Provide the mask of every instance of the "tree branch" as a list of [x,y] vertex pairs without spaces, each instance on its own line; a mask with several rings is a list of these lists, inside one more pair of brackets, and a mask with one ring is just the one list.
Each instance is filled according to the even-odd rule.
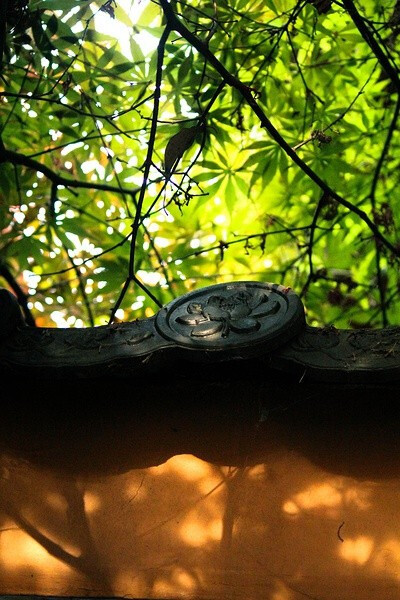
[[371,203],[374,209],[376,201],[375,198],[376,189],[383,164],[387,155],[391,142],[394,132],[396,129],[398,119],[400,111],[400,94],[397,99],[396,105],[390,125],[387,134],[383,148],[375,169],[370,192]]
[[390,79],[398,92],[400,93],[400,81],[398,72],[392,64],[378,43],[370,30],[367,26],[365,21],[357,10],[352,0],[342,0],[343,4],[361,35],[373,52],[378,60],[382,68]]
[[[396,128],[400,110],[400,95],[398,95],[396,105],[388,131],[386,137],[384,145],[375,170],[371,186],[370,197],[372,209],[375,215],[376,207],[376,190],[383,165],[390,147],[393,135]],[[382,324],[384,328],[388,325],[387,308],[386,293],[387,281],[382,272],[381,259],[381,250],[378,242],[376,244],[376,258],[377,280],[382,316]]]
[[309,272],[307,279],[300,293],[300,297],[303,297],[307,292],[309,287],[315,276],[314,271],[313,258],[314,238],[318,220],[319,216],[324,205],[330,197],[324,192],[320,198],[317,204],[310,227],[310,233],[308,245]]
[[139,192],[140,188],[134,189],[122,188],[105,184],[88,182],[66,178],[57,174],[50,168],[35,160],[20,153],[0,148],[0,164],[8,162],[15,165],[17,164],[42,173],[45,176],[54,184],[58,186],[62,185],[68,188],[76,188],[93,189],[110,192],[128,194],[132,196]]
[[26,324],[32,327],[36,326],[35,320],[28,306],[27,296],[24,292],[7,266],[3,261],[0,265],[0,275],[8,284],[15,294],[19,304],[23,312]]
[[[135,217],[132,226],[132,235],[130,249],[129,269],[128,276],[126,280],[115,305],[112,310],[109,323],[112,323],[114,317],[122,302],[131,281],[135,281],[141,288],[146,290],[143,285],[137,278],[135,274],[135,264],[136,242],[138,232],[141,220],[141,214],[150,171],[158,123],[159,101],[160,101],[162,78],[162,69],[164,58],[165,45],[171,30],[167,24],[162,34],[157,49],[157,65],[154,96],[154,102],[151,126],[142,183],[136,208]],[[161,309],[161,305],[157,298],[147,290],[148,294],[152,299]]]

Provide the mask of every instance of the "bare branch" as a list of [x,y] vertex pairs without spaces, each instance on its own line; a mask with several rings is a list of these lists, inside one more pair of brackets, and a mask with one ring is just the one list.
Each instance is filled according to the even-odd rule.
[[139,188],[135,189],[121,188],[100,183],[80,181],[79,180],[66,178],[57,174],[53,170],[39,162],[23,154],[7,150],[0,150],[0,164],[8,162],[15,165],[20,165],[41,173],[47,177],[52,183],[58,186],[61,185],[68,188],[74,188],[91,189],[117,193],[121,193],[133,195],[139,192]]
[[0,275],[8,284],[15,294],[23,312],[26,324],[32,327],[36,326],[35,320],[28,306],[28,296],[25,294],[10,270],[4,262],[0,262]]
[[[150,134],[149,138],[142,185],[140,191],[136,209],[135,217],[132,226],[132,234],[130,250],[129,271],[128,276],[115,305],[112,310],[110,318],[110,323],[112,323],[116,312],[120,306],[128,289],[130,282],[134,281],[144,288],[143,284],[139,282],[135,274],[135,264],[136,242],[141,219],[141,212],[148,183],[148,179],[151,167],[158,122],[159,103],[161,94],[162,74],[162,69],[164,58],[165,45],[171,30],[167,25],[161,35],[157,50],[157,65],[154,96],[154,103]],[[161,307],[160,302],[147,289],[147,292],[156,304]]]

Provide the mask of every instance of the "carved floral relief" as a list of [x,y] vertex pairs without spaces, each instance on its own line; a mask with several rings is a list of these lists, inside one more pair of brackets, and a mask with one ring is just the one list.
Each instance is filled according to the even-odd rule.
[[251,293],[241,290],[228,296],[212,295],[204,303],[194,302],[187,305],[187,313],[177,317],[175,321],[191,328],[190,335],[196,337],[205,337],[217,334],[224,338],[228,337],[231,332],[238,333],[248,333],[256,331],[260,328],[260,319],[276,314],[280,308],[279,302],[270,299],[268,294],[260,290]]

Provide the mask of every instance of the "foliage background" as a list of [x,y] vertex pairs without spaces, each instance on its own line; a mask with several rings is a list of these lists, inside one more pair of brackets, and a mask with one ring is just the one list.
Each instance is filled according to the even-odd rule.
[[334,324],[339,327],[371,327],[397,324],[399,307],[399,135],[397,124],[400,107],[399,50],[400,2],[391,0],[336,1],[324,0],[223,0],[218,2],[122,0],[3,0],[0,10],[1,59],[0,100],[0,283],[16,293],[29,323],[44,326],[84,326],[151,316],[161,305],[190,290],[223,281],[256,279],[289,285],[303,297],[310,325]]

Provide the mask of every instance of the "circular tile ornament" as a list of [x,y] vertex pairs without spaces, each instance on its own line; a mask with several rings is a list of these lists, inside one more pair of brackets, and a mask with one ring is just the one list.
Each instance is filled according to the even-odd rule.
[[218,351],[227,351],[231,355],[233,350],[238,350],[240,355],[251,355],[267,352],[282,345],[302,331],[305,326],[305,319],[303,306],[298,296],[288,288],[276,284],[260,282],[237,282],[210,286],[189,293],[169,303],[156,316],[156,328],[163,337],[174,342],[179,346],[195,350]]

